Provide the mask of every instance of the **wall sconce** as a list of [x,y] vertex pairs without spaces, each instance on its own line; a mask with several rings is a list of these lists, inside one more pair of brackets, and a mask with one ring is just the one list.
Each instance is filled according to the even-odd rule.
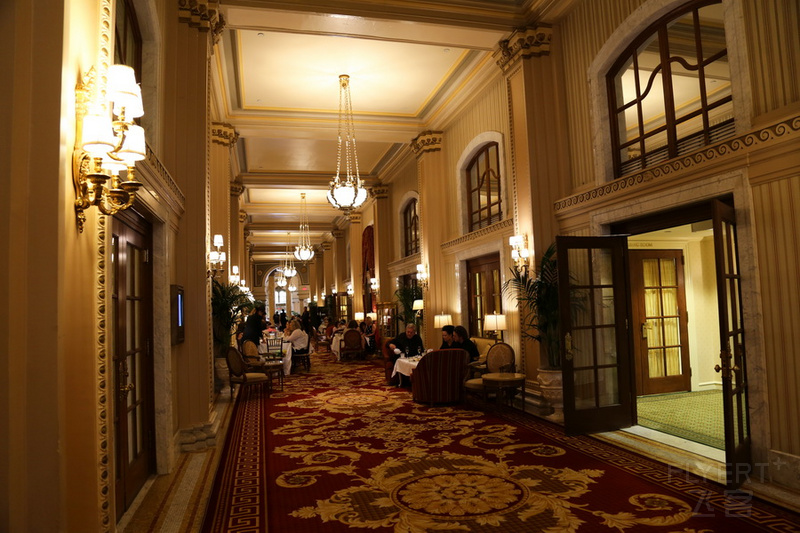
[[354,294],[354,290],[352,284],[348,284],[346,290],[348,296],[352,296]]
[[[492,331],[491,339],[492,337],[496,343],[502,339],[502,331],[507,329],[505,314],[490,314],[484,316],[484,320],[483,327],[484,331]],[[496,333],[500,332],[499,338]]]
[[362,312],[355,312],[354,315],[354,320],[358,322],[360,322],[364,320],[364,313]]
[[378,280],[376,277],[372,277],[371,279],[370,277],[370,287],[372,291],[376,291],[377,293],[379,286]]
[[229,276],[229,281],[231,284],[238,285],[240,284],[240,281],[244,286],[244,280],[241,280],[239,272],[239,268],[236,264],[230,267],[232,272]]
[[528,260],[530,256],[530,252],[527,246],[527,236],[523,234],[524,235],[515,235],[509,238],[509,244],[512,249],[511,254],[515,264],[515,266],[518,271],[526,270],[528,267]]
[[222,235],[217,234],[213,238],[213,245],[216,250],[209,251],[207,256],[209,265],[209,269],[207,272],[207,276],[213,279],[217,273],[221,271],[226,260],[226,253],[220,250],[224,244]]
[[419,284],[423,289],[427,288],[428,284],[428,277],[429,279],[428,273],[427,266],[423,264],[416,264],[417,273],[416,278]]
[[434,320],[434,329],[440,329],[447,325],[452,325],[453,323],[452,316],[449,314],[438,314],[440,315],[435,315]]
[[321,299],[324,301],[326,298],[326,293],[323,291],[321,294]]
[[[146,158],[145,132],[143,128],[133,123],[133,119],[144,115],[140,86],[136,83],[134,69],[125,65],[112,65],[100,77],[93,66],[76,88],[76,146],[73,152],[73,182],[76,195],[75,206],[78,228],[82,233],[86,217],[84,211],[94,205],[105,215],[112,215],[129,207],[134,203],[137,191],[143,184],[136,179],[135,163]],[[119,175],[120,171],[126,171],[126,181],[121,181]]]
[[424,308],[424,301],[425,300],[419,299],[413,301],[412,308],[413,311],[416,311],[416,315],[417,319],[420,319],[421,317],[422,312]]

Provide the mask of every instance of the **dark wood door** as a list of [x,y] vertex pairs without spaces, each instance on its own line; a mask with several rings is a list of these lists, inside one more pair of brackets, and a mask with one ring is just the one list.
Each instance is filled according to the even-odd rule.
[[500,258],[498,253],[472,259],[467,262],[470,334],[477,337],[487,337],[488,333],[484,326],[484,318],[487,314],[502,313],[502,306],[500,272]]
[[655,394],[691,390],[691,377],[688,340],[688,330],[684,282],[683,255],[682,250],[630,250],[629,254],[631,267],[631,282],[633,325],[633,346],[636,359],[637,395]]
[[612,430],[632,426],[634,418],[633,385],[631,375],[630,333],[627,326],[630,316],[629,307],[627,237],[556,237],[559,278],[559,299],[565,430],[571,434],[577,434]]
[[723,390],[723,409],[725,424],[725,435],[727,483],[732,488],[740,486],[750,476],[751,456],[751,445],[748,403],[748,385],[746,377],[746,357],[741,299],[741,285],[734,208],[716,200],[713,206],[713,216],[719,316],[720,320],[720,362],[714,369],[721,374]]
[[111,279],[115,346],[113,352],[114,380],[114,423],[116,452],[115,481],[117,520],[127,510],[155,467],[152,341],[152,319],[153,313],[152,292],[151,229],[146,220],[128,210],[114,217],[113,230]]

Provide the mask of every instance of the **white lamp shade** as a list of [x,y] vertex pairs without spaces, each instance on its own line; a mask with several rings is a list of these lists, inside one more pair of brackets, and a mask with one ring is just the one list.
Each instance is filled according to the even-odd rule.
[[416,299],[418,300],[414,300],[412,308],[414,310],[423,310],[424,306],[424,301],[421,299]]
[[366,316],[370,318],[374,321],[377,321],[377,313],[373,312],[369,313],[366,313]]
[[121,148],[118,153],[118,157],[122,159],[131,166],[137,161],[144,160],[146,156],[145,135],[144,130],[141,126],[135,125],[129,125],[125,135],[125,140]]
[[231,270],[234,275],[238,275],[240,274],[238,265],[232,265]]
[[126,170],[128,166],[125,161],[118,161],[111,158],[107,152],[102,158],[102,168],[106,169],[113,173],[113,174],[117,174],[121,171]]
[[115,144],[111,121],[107,114],[98,113],[84,115],[82,126],[82,137],[81,141],[83,149],[94,157],[101,157],[113,149]]
[[354,319],[359,322],[364,320],[364,313],[362,312],[357,312],[355,313],[354,314]]
[[216,247],[220,247],[224,246],[224,242],[223,237],[221,234],[215,234],[213,238],[213,245]]
[[452,316],[449,314],[438,314],[440,315],[435,315],[434,320],[434,328],[439,329],[447,325],[452,325],[453,323]]
[[491,314],[484,317],[484,329],[490,331],[502,331],[507,329],[506,324],[506,319],[505,315],[501,314]]
[[141,90],[136,82],[134,69],[126,65],[113,65],[109,68],[108,75],[108,83],[107,96],[108,100],[114,102],[114,110],[115,114],[120,115],[121,108],[125,108],[125,115],[126,120],[144,115],[141,100]]
[[336,204],[342,207],[349,207],[353,206],[356,195],[355,187],[344,184],[334,188],[331,192]]
[[363,186],[357,187],[357,191],[355,199],[353,203],[353,208],[358,208],[366,201],[368,194],[367,190]]
[[219,262],[220,258],[220,253],[216,251],[210,251],[208,254],[208,261],[211,263],[215,263]]

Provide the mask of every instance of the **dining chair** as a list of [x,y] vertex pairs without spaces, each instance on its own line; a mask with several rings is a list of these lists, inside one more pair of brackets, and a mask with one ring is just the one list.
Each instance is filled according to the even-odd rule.
[[355,329],[351,330],[347,330],[344,332],[340,341],[339,352],[339,357],[342,362],[347,354],[359,359],[364,353],[364,344],[363,337],[360,331]]
[[[486,363],[485,368],[475,366],[471,367],[472,373],[477,372],[481,375],[488,373],[509,372],[515,372],[515,354],[513,348],[506,343],[499,342],[491,346],[487,354]],[[497,392],[497,386],[493,384],[488,384],[480,377],[469,379],[464,382],[464,388],[468,394],[480,395],[485,402],[488,398],[489,394]]]
[[229,383],[231,391],[231,397],[233,397],[234,384],[240,384],[240,386],[246,386],[258,383],[267,382],[269,378],[264,372],[250,372],[245,362],[241,353],[234,347],[229,347],[228,351],[226,355],[226,360],[229,371]]

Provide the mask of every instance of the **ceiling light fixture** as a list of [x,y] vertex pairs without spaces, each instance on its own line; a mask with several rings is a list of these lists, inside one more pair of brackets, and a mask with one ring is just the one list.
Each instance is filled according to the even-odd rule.
[[[297,273],[292,256],[289,252],[289,246],[287,242],[286,249],[286,256],[283,267],[283,274],[285,278],[289,279],[296,275]],[[290,234],[287,232],[287,241],[289,238]]]
[[307,210],[306,194],[304,191],[301,195],[301,214],[300,235],[298,240],[298,244],[295,248],[294,255],[299,261],[306,262],[310,260],[314,257],[315,253],[311,243],[309,229]]
[[[327,196],[328,200],[333,207],[348,212],[358,208],[366,201],[368,193],[364,186],[359,174],[355,135],[354,134],[353,116],[349,82],[349,75],[344,74],[339,76],[340,83],[339,100],[338,145],[336,174],[330,183],[330,189]],[[340,177],[343,163],[346,177]],[[344,159],[342,155],[342,147],[344,143]]]

